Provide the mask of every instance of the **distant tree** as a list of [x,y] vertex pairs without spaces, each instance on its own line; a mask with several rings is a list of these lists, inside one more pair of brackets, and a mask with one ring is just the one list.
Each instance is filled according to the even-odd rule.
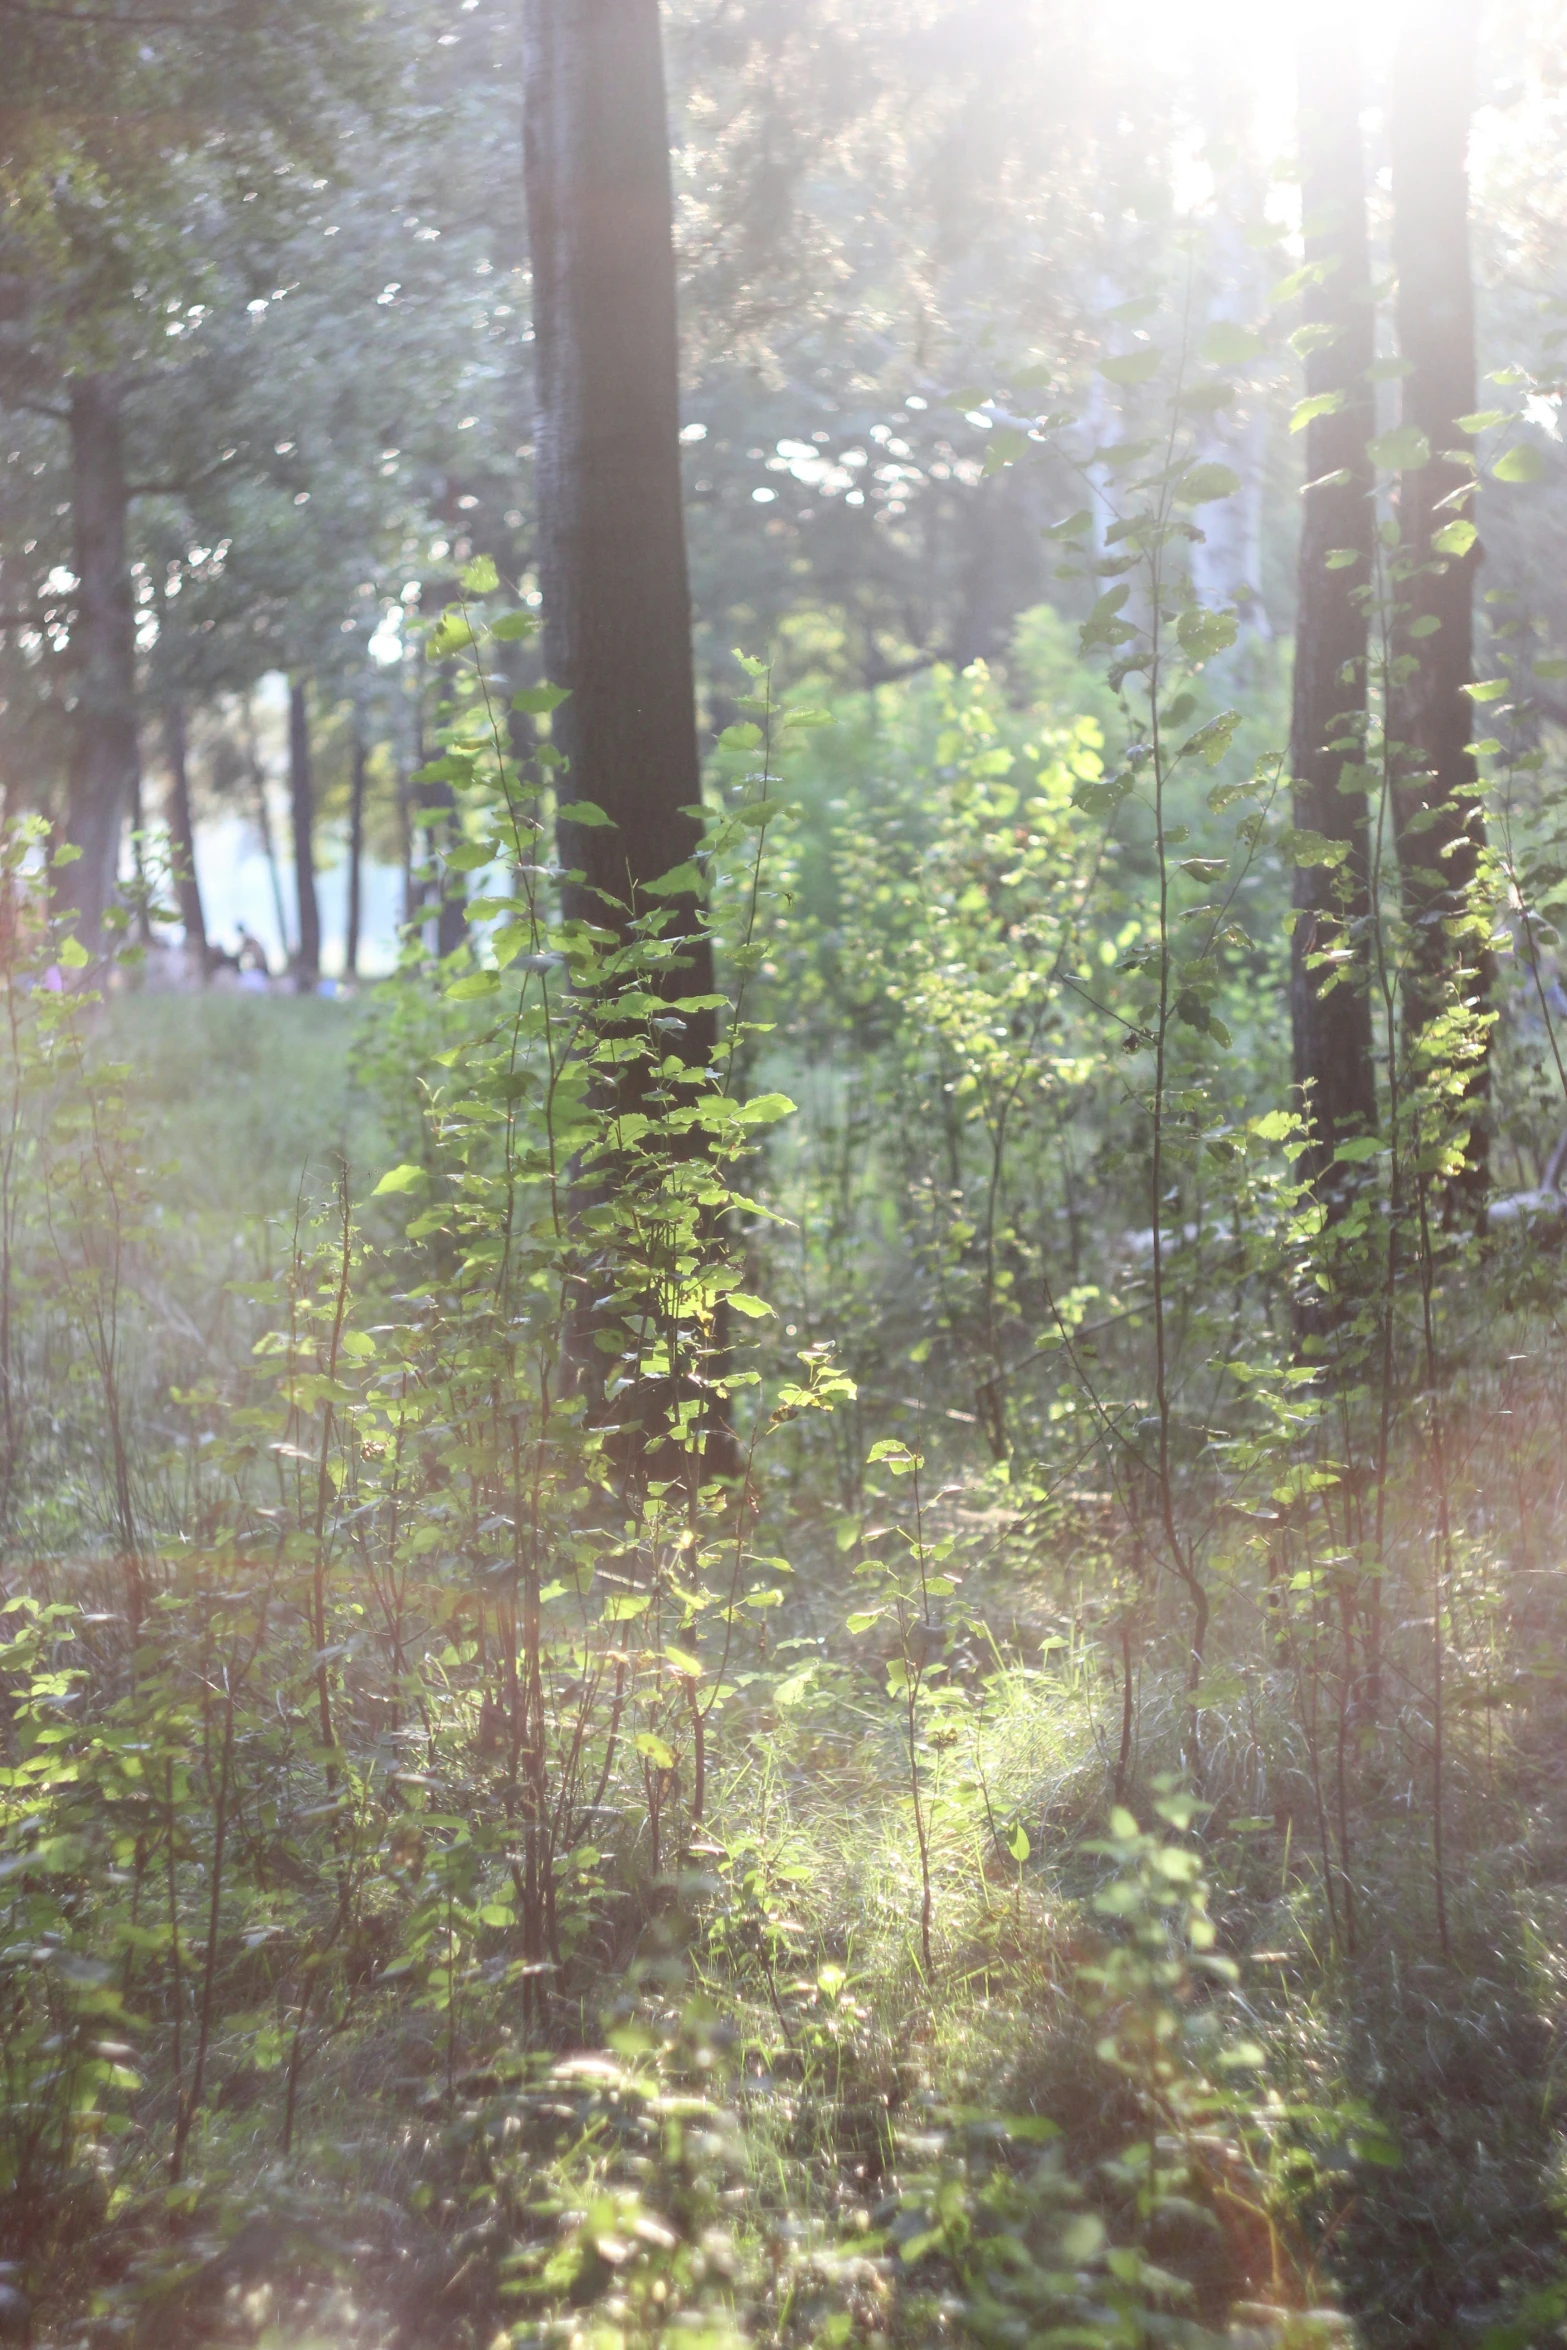
[[195,834],[190,791],[187,728],[184,706],[176,699],[166,707],[164,722],[165,750],[169,781],[167,808],[168,828],[176,865],[175,887],[187,949],[200,972],[205,975],[208,944],[195,857]]
[[369,85],[375,57],[363,0],[336,11],[326,36],[312,0],[261,0],[241,11],[215,0],[189,0],[169,10],[9,8],[3,25],[8,100],[0,119],[0,275],[5,285],[5,333],[0,339],[0,403],[56,419],[65,429],[75,588],[66,628],[76,683],[65,828],[80,854],[65,883],[92,938],[115,883],[121,826],[140,782],[135,712],[136,646],[128,516],[131,500],[146,487],[127,463],[128,405],[185,363],[180,331],[217,276],[214,254],[226,241],[264,247],[298,194],[288,166],[322,147],[328,94]]
[[[1295,1083],[1308,1091],[1315,1136],[1307,1164],[1326,1185],[1339,1142],[1375,1127],[1377,1108],[1367,931],[1370,907],[1368,800],[1361,780],[1368,688],[1369,598],[1375,530],[1374,477],[1367,445],[1374,433],[1374,324],[1365,212],[1365,171],[1359,123],[1360,73],[1354,10],[1337,0],[1302,26],[1299,47],[1299,141],[1307,282],[1303,299],[1306,392],[1325,406],[1305,425],[1305,493],[1300,548],[1290,756],[1296,826],[1342,847],[1342,862],[1296,867],[1291,960],[1291,1010]],[[1349,961],[1318,962],[1330,952]]]
[[[1471,741],[1471,705],[1464,687],[1473,680],[1473,590],[1479,552],[1468,517],[1477,480],[1463,422],[1476,406],[1477,378],[1466,155],[1474,76],[1477,0],[1431,0],[1407,16],[1397,53],[1390,115],[1398,340],[1403,363],[1402,421],[1424,444],[1401,475],[1398,501],[1402,558],[1411,572],[1400,588],[1394,641],[1396,682],[1389,728],[1398,764],[1394,808],[1403,905],[1414,938],[1403,998],[1409,1034],[1417,1038],[1442,1008],[1446,989],[1461,973],[1449,928],[1475,875],[1484,834]],[[1472,1184],[1484,1183],[1486,1074],[1483,1061],[1470,1082],[1476,1116],[1470,1146]],[[1472,955],[1463,983],[1469,999],[1483,1008],[1492,979],[1487,955]]]
[[129,492],[125,471],[119,382],[104,373],[74,377],[68,394],[76,590],[73,636],[76,676],[76,716],[72,731],[66,818],[67,837],[79,853],[76,865],[67,869],[66,896],[78,911],[83,937],[95,944],[113,887],[124,815],[139,795],[141,773],[137,722],[135,613],[128,555]]
[[294,677],[289,687],[288,771],[298,927],[296,976],[301,988],[311,987],[321,972],[321,932],[315,870],[315,794],[311,752],[308,688],[303,678]]
[[362,874],[364,851],[365,809],[368,758],[362,719],[356,710],[352,736],[348,849],[347,897],[343,976],[352,981],[358,974],[362,917]]

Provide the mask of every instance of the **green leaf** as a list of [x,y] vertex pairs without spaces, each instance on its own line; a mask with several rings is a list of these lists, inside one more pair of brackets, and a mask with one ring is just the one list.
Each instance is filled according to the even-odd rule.
[[448,607],[432,629],[429,641],[429,650],[433,658],[439,661],[456,651],[472,645],[475,641],[474,630],[466,614],[456,607]]
[[1198,357],[1203,363],[1216,366],[1241,366],[1259,355],[1265,347],[1265,339],[1261,334],[1231,321],[1219,320],[1209,325],[1198,344]]
[[1331,837],[1309,828],[1291,828],[1285,834],[1281,843],[1284,852],[1297,867],[1336,869],[1347,857],[1350,844],[1345,840]]
[[1508,421],[1509,411],[1492,407],[1492,409],[1470,413],[1455,420],[1456,428],[1466,434],[1477,434]]
[[468,562],[459,573],[460,586],[469,594],[483,596],[493,592],[501,585],[494,561],[489,554],[481,553]]
[[405,1162],[386,1173],[376,1185],[372,1196],[410,1192],[428,1181],[426,1169],[414,1163]]
[[636,1752],[659,1769],[668,1770],[673,1768],[675,1759],[672,1751],[665,1741],[652,1732],[644,1732],[637,1735],[634,1743]]
[[1181,648],[1188,658],[1195,661],[1205,660],[1225,650],[1235,642],[1238,629],[1238,616],[1232,609],[1217,610],[1195,605],[1182,612],[1177,622],[1176,634]]
[[747,721],[727,726],[718,738],[718,747],[725,750],[744,751],[760,747],[764,740],[762,729],[753,722]]
[[523,688],[512,697],[511,706],[513,710],[527,714],[544,715],[551,712],[568,697],[568,690],[547,683],[535,687]]
[[1434,533],[1431,541],[1434,551],[1456,557],[1466,556],[1478,538],[1477,526],[1472,522],[1461,518],[1448,523]]
[[1466,684],[1461,689],[1475,705],[1486,704],[1499,700],[1511,690],[1511,680],[1504,677]]
[[1240,714],[1235,711],[1225,711],[1196,731],[1182,746],[1180,755],[1195,754],[1211,767],[1216,766],[1228,749],[1232,738],[1240,722]]
[[1162,354],[1155,348],[1148,348],[1099,361],[1099,372],[1109,381],[1120,386],[1134,386],[1146,383],[1157,373],[1162,362]]
[[559,805],[556,810],[557,820],[579,825],[585,828],[617,828],[615,822],[594,802],[587,800],[576,800]]
[[702,876],[695,864],[688,861],[675,867],[661,876],[642,885],[645,894],[660,898],[686,895],[697,896],[702,893],[704,885]]
[[1026,1828],[1022,1824],[1018,1823],[1008,1844],[1008,1849],[1012,1857],[1020,1866],[1029,1859],[1032,1847]]
[[1029,444],[1027,432],[1011,426],[997,426],[992,432],[987,443],[984,464],[985,475],[993,475],[1013,463],[1026,452]]
[[1043,534],[1049,540],[1060,541],[1089,535],[1093,526],[1093,515],[1089,509],[1080,508],[1062,520],[1046,528]]
[[737,1290],[727,1293],[727,1303],[737,1312],[746,1318],[755,1320],[770,1317],[775,1311],[767,1302],[751,1294]]
[[1373,464],[1384,470],[1403,472],[1419,470],[1429,463],[1431,454],[1430,444],[1425,434],[1413,425],[1403,425],[1368,442],[1367,453]]
[[1322,283],[1327,272],[1323,262],[1309,262],[1279,281],[1270,289],[1268,299],[1271,305],[1281,305],[1295,299],[1306,287]]
[[1350,1137],[1338,1145],[1335,1155],[1336,1162],[1353,1165],[1367,1163],[1383,1153],[1388,1146],[1384,1146],[1373,1136]]
[[91,958],[88,950],[73,933],[67,933],[60,941],[56,949],[55,960],[62,967],[68,969],[81,969],[87,966]]
[[1229,497],[1241,488],[1240,477],[1230,468],[1215,461],[1192,465],[1175,483],[1174,494],[1181,503],[1197,506]]
[[774,1123],[795,1113],[797,1106],[791,1098],[779,1091],[753,1097],[738,1108],[737,1114],[741,1122],[748,1126]]
[[525,611],[512,611],[501,614],[491,623],[490,632],[493,638],[500,641],[514,641],[526,639],[537,633],[540,626],[539,618]]
[[1520,443],[1505,452],[1492,468],[1493,478],[1504,483],[1517,484],[1534,484],[1545,478],[1548,469],[1540,449],[1535,443]]
[[1342,389],[1304,398],[1296,404],[1291,414],[1290,429],[1292,434],[1300,431],[1318,417],[1339,412],[1345,406],[1346,394]]

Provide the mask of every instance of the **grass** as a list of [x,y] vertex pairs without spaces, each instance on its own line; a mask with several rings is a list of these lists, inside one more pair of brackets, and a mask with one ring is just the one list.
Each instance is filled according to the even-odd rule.
[[291,1219],[301,1184],[317,1190],[331,1181],[339,1157],[347,1159],[358,1194],[369,1190],[382,1165],[383,1137],[372,1099],[353,1079],[352,1054],[365,1012],[352,1002],[310,998],[205,994],[128,993],[113,1000],[103,1012],[102,1047],[135,1066],[139,1100],[150,1118],[150,1146],[166,1168],[165,1199],[219,1230],[256,1218]]
[[[1112,1656],[1077,1635],[1047,1651],[1026,1627],[1077,1570],[986,1532],[962,1605],[997,1637],[949,1652],[968,1695],[953,1740],[924,1753],[934,1895],[933,1969],[920,1956],[920,1879],[899,1713],[873,1640],[843,1636],[852,1591],[807,1475],[769,1495],[769,1540],[794,1565],[793,1596],[743,1659],[715,1751],[710,1809],[684,1878],[655,1877],[631,1778],[605,1831],[615,1892],[553,2023],[553,2055],[632,2029],[666,2033],[677,2075],[698,2013],[720,2098],[743,2125],[735,2148],[710,2152],[708,2229],[726,2229],[750,2334],[790,2350],[937,2343],[951,2324],[962,2260],[951,2247],[905,2263],[897,2230],[951,2186],[972,2215],[998,2175],[1024,2202],[1020,2241],[1048,2245],[1068,2185],[1081,2213],[1121,2213],[1113,2166],[1139,2124],[1125,2084],[1099,2053],[1090,1973],[1106,1946],[1094,1902],[1121,1720]],[[1241,1966],[1237,2008],[1269,2053],[1252,2112],[1294,2216],[1289,2255],[1294,2299],[1340,2298],[1370,2350],[1474,2346],[1563,2267],[1562,2050],[1567,2011],[1567,1730],[1555,1673],[1561,1638],[1559,1398],[1546,1368],[1528,1389],[1512,1371],[1505,1405],[1472,1381],[1463,1581],[1449,1772],[1451,1961],[1435,1953],[1418,1617],[1400,1633],[1407,1683],[1379,1729],[1350,1739],[1358,1924],[1353,1948],[1330,1931],[1301,1671],[1240,1585],[1216,1610],[1216,1694],[1196,1750],[1170,1615],[1148,1624],[1128,1801],[1145,1822],[1159,1775],[1196,1768],[1212,1811],[1197,1835],[1223,1947]],[[141,2340],[415,2344],[481,2350],[517,2318],[506,2261],[553,2258],[596,2198],[655,2178],[607,2091],[549,2085],[515,2031],[515,1995],[485,1985],[466,1991],[455,2091],[434,2009],[366,1989],[311,2052],[295,2160],[278,2163],[279,2072],[256,2065],[253,2012],[217,2043],[195,2204],[170,2234],[160,2180],[128,2150],[125,2201],[93,2248],[90,2286]],[[279,1255],[302,1187],[319,1192],[342,1153],[361,1199],[394,1152],[353,1064],[364,1008],[305,999],[124,996],[104,1013],[102,1046],[134,1067],[173,1247],[169,1302],[220,1366],[243,1335],[212,1302]],[[485,1761],[476,1690],[431,1673],[426,1766],[477,1816],[501,1802],[498,1765]],[[1414,1476],[1401,1482],[1388,1554],[1418,1599],[1425,1516]],[[590,2262],[581,2294],[622,2342],[651,2338]],[[1255,2240],[1226,2248],[1225,2292],[1275,2289]],[[1051,2158],[996,2153],[1007,2118],[1060,2131]],[[1208,2255],[1170,2220],[1170,2258],[1199,2274]]]

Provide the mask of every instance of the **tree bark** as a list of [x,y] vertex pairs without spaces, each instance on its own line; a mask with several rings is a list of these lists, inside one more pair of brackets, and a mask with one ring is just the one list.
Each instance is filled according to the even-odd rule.
[[[595,802],[610,825],[557,824],[565,915],[618,932],[662,902],[674,918],[665,934],[685,942],[660,984],[669,997],[711,994],[714,957],[699,883],[668,902],[645,899],[646,886],[692,860],[701,840],[699,763],[679,442],[678,336],[669,144],[658,0],[523,0],[524,140],[537,370],[535,494],[546,673],[568,696],[554,714],[554,742],[568,762],[564,800]],[[600,1395],[606,1358],[594,1345],[596,1275],[584,1268],[566,1321],[566,1379]],[[730,1474],[737,1465],[726,1405],[707,1389],[705,1469]],[[717,1042],[711,1011],[684,1016],[678,1048],[693,1067],[707,1063]],[[638,1060],[622,1073],[622,1088],[633,1096],[646,1081],[647,1064]],[[726,1346],[720,1319],[710,1378]],[[629,1462],[640,1440],[622,1436]]]
[[[524,133],[538,375],[535,473],[546,670],[569,697],[555,714],[555,740],[570,761],[568,797],[598,803],[614,829],[560,825],[567,915],[616,928],[644,885],[690,858],[699,842],[699,779],[689,593],[678,441],[678,349],[669,148],[658,0],[524,0]],[[713,959],[694,895],[678,904],[692,941],[676,992],[709,992]],[[710,1020],[690,1022],[688,1051],[705,1052],[713,1034]]]
[[349,850],[346,927],[344,958],[344,976],[350,981],[357,977],[362,907],[362,873],[367,754],[362,734],[356,725],[353,739],[350,805]]
[[[424,831],[426,878],[422,886],[424,918],[435,917],[437,958],[443,961],[465,943],[467,936],[467,876],[448,869],[444,856],[458,835],[456,798],[450,782],[440,776],[418,782],[427,761],[424,716],[427,666],[421,646],[416,709],[416,812]],[[436,584],[422,608],[435,618],[459,594],[455,583]],[[437,708],[450,697],[455,679],[448,664],[436,671],[435,690]]]
[[67,839],[81,854],[65,871],[63,900],[78,912],[81,941],[94,949],[100,943],[103,917],[115,890],[122,826],[140,777],[137,727],[135,618],[128,552],[128,493],[124,469],[120,388],[112,377],[92,375],[71,380],[70,430],[75,561],[78,583],[74,633],[77,655],[77,696],[68,771]]
[[[1475,328],[1468,232],[1467,147],[1476,37],[1476,0],[1432,0],[1407,18],[1397,56],[1390,114],[1398,342],[1407,370],[1402,382],[1402,418],[1430,443],[1430,462],[1402,475],[1399,490],[1400,558],[1412,575],[1400,582],[1394,635],[1395,683],[1390,731],[1395,767],[1395,818],[1403,906],[1413,941],[1405,985],[1406,1028],[1412,1041],[1427,1028],[1466,961],[1446,926],[1461,914],[1484,840],[1471,745],[1471,706],[1462,688],[1473,676],[1473,592],[1478,546],[1461,555],[1434,552],[1432,534],[1469,513],[1475,476],[1458,423],[1476,404]],[[1468,1088],[1476,1113],[1470,1153],[1472,1184],[1484,1182],[1486,1068],[1482,1057]],[[1464,993],[1483,1010],[1492,978],[1488,955],[1469,951]]]
[[255,803],[257,830],[268,873],[281,954],[286,968],[291,959],[286,911],[277,855],[270,819],[265,771],[261,760],[253,700],[248,692],[244,699],[247,762]]
[[208,944],[196,867],[194,830],[189,787],[186,720],[183,705],[174,700],[165,711],[165,741],[169,778],[167,822],[176,860],[175,888],[188,951],[204,979],[207,973]]
[[[1369,611],[1375,527],[1374,480],[1367,445],[1374,432],[1374,333],[1359,114],[1359,57],[1352,12],[1339,0],[1302,31],[1299,52],[1299,137],[1306,261],[1323,273],[1304,293],[1304,323],[1312,338],[1305,361],[1307,395],[1341,401],[1306,425],[1304,513],[1300,549],[1290,757],[1295,825],[1345,847],[1340,865],[1296,866],[1291,964],[1293,1074],[1314,1123],[1305,1171],[1321,1186],[1330,1214],[1345,1190],[1330,1174],[1339,1142],[1375,1127],[1377,1111],[1370,984],[1369,820],[1364,780]],[[1312,965],[1312,957],[1347,951],[1349,962]],[[1344,551],[1354,562],[1329,562]]]
[[293,679],[290,685],[289,750],[290,797],[298,916],[297,980],[302,989],[313,987],[320,970],[320,924],[313,851],[314,794],[310,747],[307,690],[303,679]]

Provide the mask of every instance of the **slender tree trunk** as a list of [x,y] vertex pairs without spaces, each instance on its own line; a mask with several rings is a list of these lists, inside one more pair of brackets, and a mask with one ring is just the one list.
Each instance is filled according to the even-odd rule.
[[[1374,432],[1374,323],[1366,229],[1364,168],[1359,123],[1359,62],[1354,13],[1335,0],[1302,28],[1299,51],[1299,132],[1306,261],[1323,272],[1304,294],[1307,395],[1341,401],[1307,424],[1291,738],[1295,825],[1345,847],[1341,865],[1296,867],[1291,967],[1291,1009],[1295,1083],[1308,1091],[1315,1136],[1306,1169],[1325,1191],[1330,1214],[1345,1196],[1330,1174],[1337,1145],[1351,1134],[1373,1130],[1376,1118],[1369,952],[1369,822],[1363,769],[1375,508],[1368,443]],[[1348,963],[1312,965],[1312,957],[1348,949]]]
[[78,657],[77,696],[68,774],[67,837],[81,855],[65,872],[64,901],[77,910],[83,943],[97,946],[105,911],[114,893],[123,821],[140,779],[136,695],[135,617],[128,554],[128,496],[123,459],[120,388],[111,377],[90,375],[73,379],[69,393],[75,559],[78,587],[74,633]]
[[[449,869],[443,859],[456,834],[456,799],[450,782],[441,776],[417,784],[417,811],[425,833],[425,860],[428,876],[424,886],[426,917],[435,914],[437,956],[443,960],[464,944],[467,934],[466,877]],[[424,703],[427,669],[422,646],[420,651],[416,776],[423,771],[427,759],[424,731]],[[432,620],[459,594],[455,583],[433,587],[426,609]],[[435,682],[437,707],[450,696],[454,682],[450,664],[437,669]]]
[[357,976],[362,908],[362,872],[367,753],[361,732],[356,725],[353,741],[353,757],[350,802],[349,852],[344,974],[351,981]]
[[[536,487],[547,672],[570,696],[555,715],[555,738],[570,762],[569,797],[598,803],[614,827],[560,826],[567,914],[603,924],[644,885],[691,857],[698,840],[699,775],[678,436],[678,355],[668,131],[657,0],[524,0],[525,154],[538,372]],[[711,989],[711,957],[692,898],[681,909],[698,938],[674,984],[679,993]],[[692,1022],[691,1049],[706,1050],[712,1026]]]
[[145,855],[145,812],[142,774],[139,765],[132,786],[129,814],[133,872],[134,916],[133,932],[138,945],[144,948],[151,945],[152,937]]
[[261,760],[253,703],[247,695],[245,703],[248,766],[255,799],[257,828],[268,873],[281,953],[286,967],[291,957],[286,910],[268,803],[266,774]]
[[[1390,118],[1399,348],[1408,370],[1402,381],[1402,418],[1430,444],[1430,462],[1402,475],[1399,496],[1402,559],[1414,572],[1399,588],[1395,643],[1397,686],[1390,730],[1396,766],[1395,811],[1403,906],[1414,940],[1405,987],[1405,1012],[1412,1039],[1434,1018],[1461,959],[1444,925],[1460,912],[1484,842],[1472,752],[1470,703],[1462,688],[1473,676],[1473,585],[1479,554],[1435,551],[1432,536],[1468,514],[1475,478],[1458,421],[1476,407],[1476,356],[1469,250],[1466,154],[1474,68],[1477,0],[1432,0],[1407,16],[1397,56]],[[1482,1059],[1469,1084],[1476,1117],[1470,1148],[1472,1188],[1483,1188],[1487,1155],[1485,1063]],[[1489,956],[1469,952],[1469,996],[1483,1007],[1491,981]]]
[[202,978],[207,974],[207,939],[195,859],[194,829],[189,788],[187,731],[183,704],[174,700],[165,711],[165,740],[169,779],[167,822],[176,859],[176,895],[185,932],[186,948]]
[[[443,862],[438,885],[440,892],[437,916],[437,953],[443,960],[464,944],[468,935],[466,876],[446,868]],[[437,850],[452,840],[455,832],[454,813],[447,813],[434,837]]]
[[290,686],[289,739],[290,796],[298,913],[298,938],[297,977],[302,990],[312,987],[320,971],[320,925],[315,876],[313,840],[314,820],[314,793],[311,760],[307,690],[303,679],[294,679]]

